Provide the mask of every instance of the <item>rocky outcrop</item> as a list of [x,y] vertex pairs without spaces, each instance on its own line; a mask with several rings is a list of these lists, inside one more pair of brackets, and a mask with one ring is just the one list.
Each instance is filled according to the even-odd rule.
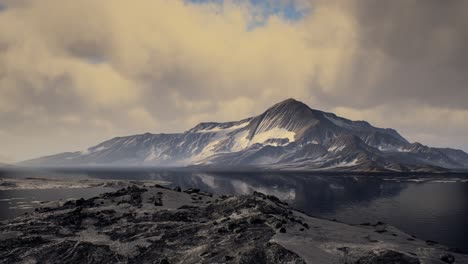
[[[382,223],[362,226],[352,226],[337,222],[313,218],[291,209],[288,204],[273,196],[260,193],[235,197],[214,195],[196,189],[172,190],[160,185],[139,187],[133,186],[86,200],[82,199],[62,203],[58,206],[39,208],[34,214],[26,215],[4,223],[0,227],[0,263],[361,263],[401,263],[416,264],[423,260],[435,260],[450,263],[456,259],[467,260],[463,254],[450,254],[441,245],[429,246],[418,240],[408,241],[405,234]],[[379,230],[387,232],[374,232]]]

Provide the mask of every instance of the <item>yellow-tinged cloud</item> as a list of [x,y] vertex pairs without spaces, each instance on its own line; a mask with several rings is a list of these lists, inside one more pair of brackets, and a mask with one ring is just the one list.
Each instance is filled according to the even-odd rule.
[[[47,89],[47,81],[59,78],[69,78],[74,92],[89,101],[105,105],[138,99],[142,90],[173,90],[182,91],[195,88],[200,96],[208,94],[217,99],[235,98],[241,94],[254,94],[268,100],[282,97],[285,87],[296,96],[307,95],[307,82],[312,72],[319,72],[317,77],[324,87],[332,87],[343,60],[351,55],[353,44],[353,25],[347,17],[337,9],[317,8],[315,15],[298,22],[289,22],[274,16],[269,19],[265,26],[248,31],[249,12],[246,6],[230,4],[220,6],[215,4],[193,5],[182,1],[148,0],[135,3],[120,0],[114,1],[70,1],[46,0],[42,1],[24,1],[23,5],[10,7],[0,18],[2,24],[0,37],[6,41],[7,55],[3,60],[13,72],[8,74],[7,78],[21,79],[28,78],[34,89]],[[92,60],[101,60],[96,65]]]
[[134,108],[129,110],[128,113],[128,117],[130,121],[135,123],[135,125],[143,127],[151,128],[155,128],[157,123],[153,117],[148,111],[141,107],[136,107]]
[[[78,131],[82,143],[76,147],[68,142],[57,142],[57,151],[63,144],[63,150],[82,148],[109,135],[137,133],[145,131],[164,132],[182,131],[201,121],[219,121],[240,119],[260,112],[273,103],[288,97],[294,97],[318,108],[342,107],[340,111],[346,116],[360,116],[371,110],[358,110],[357,105],[372,110],[384,99],[375,100],[376,94],[383,94],[393,99],[387,85],[381,90],[382,83],[389,84],[389,79],[397,73],[403,76],[404,84],[397,83],[396,87],[413,84],[405,74],[419,68],[409,63],[400,64],[390,53],[363,38],[369,30],[363,28],[358,1],[297,1],[312,8],[301,20],[290,21],[276,15],[269,17],[261,27],[249,28],[253,15],[252,6],[243,1],[225,1],[222,5],[213,3],[193,4],[180,0],[143,0],[136,2],[121,0],[87,0],[75,1],[53,0],[0,0],[6,7],[0,14],[0,121],[8,133],[27,136],[27,131],[35,130],[37,138],[53,137],[55,127],[71,133],[78,125],[88,128]],[[453,33],[442,27],[437,34],[437,47],[456,47]],[[14,156],[36,156],[23,154],[28,150],[9,143],[6,152],[15,152]],[[418,99],[416,95],[406,96],[407,90],[402,88],[394,92],[401,98]],[[33,147],[39,154],[41,146],[38,140]],[[450,78],[454,83],[461,82],[456,78]],[[391,28],[391,24],[380,23]],[[422,87],[419,82],[414,87]]]

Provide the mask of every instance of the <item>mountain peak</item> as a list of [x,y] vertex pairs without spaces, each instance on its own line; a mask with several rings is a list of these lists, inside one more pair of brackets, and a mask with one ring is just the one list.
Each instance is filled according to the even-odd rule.
[[296,136],[307,130],[307,128],[316,124],[317,118],[314,113],[306,104],[291,98],[289,98],[272,106],[259,116],[253,120],[255,128],[255,134],[263,133],[272,130],[279,130],[296,133]]
[[282,101],[272,106],[271,108],[276,107],[280,107],[278,106],[285,107],[283,106],[294,107],[305,107],[310,108],[307,105],[300,101],[296,100],[293,98],[289,98],[287,99]]
[[290,98],[275,104],[266,110],[266,113],[275,113],[275,114],[287,112],[290,116],[288,117],[294,117],[294,114],[301,113],[310,113],[312,109],[309,106],[302,102],[294,99]]
[[224,122],[204,122],[184,133],[162,134],[145,134],[111,139],[84,151],[70,152],[39,158],[21,163],[21,165],[72,166],[82,165],[91,166],[111,165],[126,166],[142,165],[147,166],[188,166],[197,165],[220,166],[271,166],[271,168],[336,170],[393,170],[388,164],[400,164],[402,169],[411,168],[417,169],[448,168],[468,168],[468,154],[461,151],[431,148],[418,143],[410,144],[394,130],[375,127],[364,121],[352,121],[334,114],[312,109],[303,102],[289,98],[272,106],[261,114],[238,121]]
[[280,102],[281,103],[286,103],[301,102],[293,98],[289,98],[287,99],[286,99]]

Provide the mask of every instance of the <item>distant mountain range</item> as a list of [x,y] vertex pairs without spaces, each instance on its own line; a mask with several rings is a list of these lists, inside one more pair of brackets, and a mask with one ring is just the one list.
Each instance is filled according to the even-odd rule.
[[197,166],[214,168],[235,169],[250,167],[267,169],[325,171],[394,171],[398,172],[417,171],[429,171],[433,172],[464,169],[468,168],[468,154],[461,150],[446,148],[433,148],[417,143],[410,143],[394,129],[375,127],[364,121],[352,121],[338,116],[334,114],[312,109],[303,103],[291,98],[274,105],[259,115],[238,121],[221,123],[211,122],[201,123],[184,133],[164,134],[145,134],[114,138],[83,151],[63,153],[25,161],[18,164],[25,166],[138,166],[171,167]]

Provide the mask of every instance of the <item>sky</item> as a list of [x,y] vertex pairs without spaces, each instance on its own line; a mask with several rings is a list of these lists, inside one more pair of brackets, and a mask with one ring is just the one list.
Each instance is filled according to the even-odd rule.
[[85,0],[75,1],[53,0],[0,0],[0,162],[13,162],[60,152],[81,150],[113,137],[149,132],[158,133],[183,132],[203,121],[232,121],[259,114],[275,103],[291,97],[304,102],[312,108],[331,112],[355,120],[366,120],[375,126],[395,128],[411,142],[419,142],[431,146],[445,146],[468,150],[468,15],[468,1],[416,0],[375,1],[371,0],[231,0],[143,0],[137,1],[115,0]]

